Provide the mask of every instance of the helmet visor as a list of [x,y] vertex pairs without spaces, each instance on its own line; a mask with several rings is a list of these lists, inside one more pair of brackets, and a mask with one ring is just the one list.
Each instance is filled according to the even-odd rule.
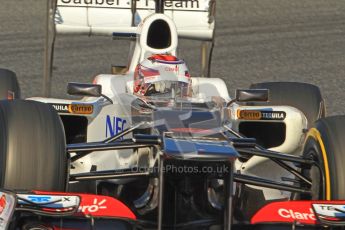
[[144,87],[145,87],[144,97],[145,96],[152,96],[163,97],[172,98],[181,97],[185,97],[189,96],[189,84],[184,82],[178,81],[157,81],[159,82],[150,83],[146,83]]

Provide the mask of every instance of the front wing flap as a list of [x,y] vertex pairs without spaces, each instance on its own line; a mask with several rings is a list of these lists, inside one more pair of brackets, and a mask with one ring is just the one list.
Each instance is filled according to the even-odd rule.
[[[16,226],[16,222],[24,222],[17,220],[31,215],[30,219],[34,219],[34,216],[40,216],[41,224],[52,226],[54,230],[57,224],[57,229],[61,229],[61,225],[73,225],[75,229],[87,229],[91,226],[90,230],[97,221],[102,225],[110,224],[116,226],[130,226],[135,222],[136,218],[134,214],[125,204],[114,198],[106,196],[88,194],[66,193],[60,193],[37,191],[19,193],[15,193],[10,191],[0,190],[0,230],[7,230],[12,226]],[[26,215],[20,215],[24,213]]]
[[345,201],[324,201],[290,201],[276,202],[270,203],[266,205],[254,214],[254,215],[251,219],[251,224],[270,224],[281,223],[297,225],[330,226],[328,227],[337,226],[345,226]]

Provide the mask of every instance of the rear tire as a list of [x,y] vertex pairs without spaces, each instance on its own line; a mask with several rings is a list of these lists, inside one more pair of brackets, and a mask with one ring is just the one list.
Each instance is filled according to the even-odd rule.
[[19,99],[21,95],[19,84],[15,73],[12,71],[5,69],[0,69],[0,100],[7,99]]
[[[315,166],[310,169],[304,169],[303,174],[312,179],[312,197],[306,197],[314,200],[319,199],[334,200],[345,199],[345,131],[345,116],[334,116],[318,120],[315,124],[314,127],[309,130],[304,147],[303,153],[305,157],[314,159],[318,163],[319,168]],[[320,169],[324,174],[324,178],[321,176]]]
[[264,82],[262,83],[251,84],[250,88],[257,89],[269,89],[269,102],[265,103],[251,103],[251,105],[285,105],[294,107],[298,109],[303,112],[306,117],[308,121],[308,128],[310,128],[317,119],[325,117],[325,112],[324,101],[322,97],[320,89],[316,86],[311,84],[306,83],[294,82]]
[[64,131],[62,123],[57,113],[50,105],[38,102],[18,100],[12,101],[5,100],[0,102],[0,188],[15,190],[37,190],[64,191],[66,186],[67,168],[67,156],[65,151],[66,147]]

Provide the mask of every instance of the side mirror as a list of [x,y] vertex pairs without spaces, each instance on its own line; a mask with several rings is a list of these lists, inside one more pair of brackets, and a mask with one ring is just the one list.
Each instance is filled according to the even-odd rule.
[[267,89],[237,89],[236,92],[236,101],[239,102],[267,102],[268,100],[269,94],[269,90]]
[[67,89],[67,93],[70,95],[83,96],[87,96],[98,97],[102,96],[102,87],[101,85],[93,84],[79,83],[71,82],[73,83],[68,83]]

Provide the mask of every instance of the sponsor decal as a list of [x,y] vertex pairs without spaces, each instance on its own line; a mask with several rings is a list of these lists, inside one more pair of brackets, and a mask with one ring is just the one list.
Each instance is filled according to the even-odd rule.
[[74,114],[92,114],[93,112],[93,105],[85,104],[73,104],[69,105],[69,111]]
[[82,194],[80,195],[81,199],[81,203],[78,210],[79,215],[85,215],[105,217],[115,217],[132,219],[136,219],[135,215],[131,212],[132,211],[121,202],[111,197],[95,195]]
[[261,209],[252,217],[251,222],[252,224],[263,223],[273,223],[277,222],[282,223],[295,223],[315,225],[318,222],[312,209],[312,201],[291,201],[289,202],[277,202],[271,203],[265,206]]
[[333,221],[343,221],[345,217],[345,204],[343,201],[342,204],[314,204],[312,205],[313,209],[314,210],[317,217],[322,221],[322,220]]
[[253,216],[251,220],[251,224],[266,223],[296,223],[310,225],[322,225],[322,220],[329,221],[335,221],[333,222],[343,221],[345,216],[345,201],[288,201],[284,202],[274,202],[267,205],[262,208]]
[[260,120],[284,120],[286,116],[286,113],[282,111],[268,111],[266,112],[262,111],[261,113],[262,115],[262,119]]
[[114,136],[119,133],[121,132],[125,129],[127,122],[127,120],[126,119],[114,116],[107,115],[106,118],[106,138]]
[[0,199],[0,217],[1,215],[5,209],[6,207],[6,205],[7,203],[5,194],[3,194]]
[[260,120],[262,116],[261,117],[261,113],[260,111],[248,110],[237,110],[237,116],[239,119],[252,120]]
[[19,197],[18,203],[21,205],[26,205],[30,206],[33,203],[40,206],[41,207],[45,210],[56,212],[61,212],[75,210],[78,208],[80,202],[80,198],[77,196],[66,196],[52,195],[48,195],[18,194],[18,199]]
[[55,104],[50,103],[50,105],[52,105],[54,109],[58,112],[63,113],[70,113],[68,108],[68,104],[59,104],[53,103]]
[[59,5],[69,4],[74,5],[79,5],[77,4],[84,5],[96,5],[94,6],[101,5],[105,5],[112,6],[116,4],[117,5],[121,4],[120,3],[120,0],[60,0],[59,3]]
[[114,198],[106,196],[90,194],[66,193],[55,192],[35,191],[34,193],[38,195],[43,195],[55,197],[68,197],[70,198],[77,197],[80,202],[78,205],[78,212],[74,215],[78,216],[85,215],[99,217],[114,217],[131,219],[135,220],[137,218],[130,209],[120,201]]
[[27,196],[27,199],[30,201],[38,204],[43,203],[47,203],[52,201],[52,197],[50,196]]
[[291,218],[295,220],[306,220],[306,221],[310,220],[315,221],[316,219],[314,214],[311,208],[310,208],[308,212],[301,212],[295,211],[292,209],[288,209],[282,208],[278,210],[279,217],[280,216],[287,219],[291,219]]
[[92,203],[93,204],[83,205],[79,206],[79,207],[78,211],[84,213],[88,213],[88,214],[92,213],[96,213],[100,211],[102,209],[107,209],[106,202],[107,200],[105,199],[99,200],[96,198],[95,198]]
[[92,114],[93,112],[93,105],[87,104],[64,104],[50,103],[50,105],[52,105],[56,111],[60,113],[79,114],[83,115]]
[[[130,9],[131,3],[130,5],[131,0],[58,0],[58,6],[76,6],[84,7],[89,6],[93,7],[112,8],[121,8]],[[205,1],[199,0],[165,0],[164,5],[165,9],[174,9],[179,10],[177,9],[199,10],[207,10],[207,5]],[[149,0],[136,0],[137,9],[154,9],[155,5],[155,1]]]
[[286,113],[283,111],[269,111],[251,110],[243,110],[239,109],[238,111],[237,109],[237,115],[238,119],[247,120],[284,120],[286,116]]
[[178,72],[179,71],[179,67],[177,65],[174,67],[165,67],[165,71],[172,72]]

